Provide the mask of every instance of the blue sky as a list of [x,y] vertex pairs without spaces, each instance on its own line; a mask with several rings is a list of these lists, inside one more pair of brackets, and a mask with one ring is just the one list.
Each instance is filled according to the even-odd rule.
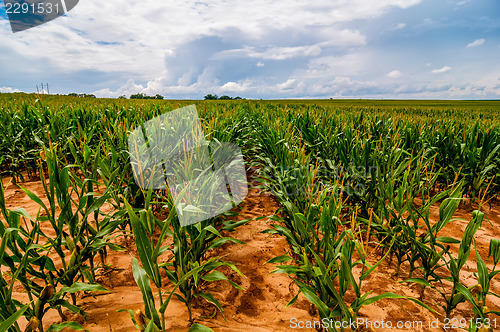
[[500,99],[500,0],[317,0],[308,4],[301,0],[277,1],[265,0],[243,1],[239,0],[191,1],[176,2],[153,0],[107,1],[81,0],[77,6],[65,16],[35,28],[16,33],[11,32],[4,5],[0,3],[0,92],[22,91],[32,92],[40,82],[49,83],[51,93],[93,93],[100,97],[116,97],[140,92],[150,95],[161,94],[168,98],[201,98],[208,93],[253,98],[359,98]]

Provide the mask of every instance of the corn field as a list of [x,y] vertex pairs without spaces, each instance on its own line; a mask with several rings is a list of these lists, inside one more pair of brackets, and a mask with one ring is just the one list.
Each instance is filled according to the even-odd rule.
[[[487,250],[479,250],[477,232],[490,222],[485,211],[497,206],[500,192],[500,103],[495,101],[360,101],[356,100],[234,101],[182,101],[101,99],[0,93],[0,267],[0,331],[59,331],[64,328],[86,330],[85,324],[67,319],[68,313],[86,316],[79,295],[105,293],[109,290],[97,282],[103,270],[110,269],[107,259],[110,252],[134,250],[131,272],[144,300],[140,310],[127,309],[134,328],[141,331],[168,331],[165,315],[173,298],[185,305],[191,331],[211,331],[208,322],[195,320],[196,302],[205,302],[214,309],[213,314],[227,319],[221,299],[209,291],[211,284],[225,282],[238,293],[246,290],[230,276],[244,276],[240,269],[218,249],[246,244],[232,235],[244,224],[269,221],[263,234],[286,239],[289,251],[266,262],[276,274],[288,274],[297,292],[289,296],[287,307],[293,307],[301,297],[308,300],[319,318],[333,323],[321,328],[330,331],[354,330],[334,322],[353,321],[362,316],[363,308],[379,301],[409,301],[441,320],[453,318],[458,306],[470,308],[463,331],[494,331],[493,320],[500,315],[500,298],[494,291],[500,258],[500,235],[487,239]],[[127,145],[128,134],[143,123],[163,113],[195,103],[208,139],[240,145],[248,168],[259,178],[259,190],[272,194],[281,207],[271,215],[237,221],[238,208],[193,225],[181,227],[169,190],[142,190],[134,181]],[[365,285],[385,265],[395,269],[394,282],[418,289],[419,295],[414,297],[388,291],[376,295]],[[6,184],[18,187],[38,208],[37,215],[29,215],[23,207],[9,209],[4,188]],[[448,231],[456,222],[459,209],[471,212],[461,237],[451,236]],[[42,184],[43,198],[23,185],[34,178]],[[49,311],[58,313],[61,323],[55,324],[44,318]],[[473,270],[474,281],[465,283],[462,276],[465,271]],[[21,285],[26,297],[16,298],[13,289]],[[433,218],[432,207],[438,207],[438,216]]]

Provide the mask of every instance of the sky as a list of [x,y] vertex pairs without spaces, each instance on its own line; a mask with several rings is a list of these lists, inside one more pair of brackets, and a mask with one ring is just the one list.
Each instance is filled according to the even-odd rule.
[[170,99],[202,99],[207,93],[263,99],[300,98],[500,99],[500,0],[290,0],[284,1],[262,0],[167,1],[153,0],[80,0],[77,6],[65,15],[45,24],[16,33],[12,32],[3,4],[0,0],[0,92],[33,92],[40,83],[49,83],[51,93],[92,93],[99,97],[115,97],[140,93],[151,95],[160,94]]

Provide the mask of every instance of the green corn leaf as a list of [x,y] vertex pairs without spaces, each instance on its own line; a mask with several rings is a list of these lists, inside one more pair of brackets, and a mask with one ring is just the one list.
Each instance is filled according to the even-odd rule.
[[246,224],[252,220],[253,219],[244,219],[246,220],[237,221],[227,220],[223,222],[223,229],[227,231],[232,231],[237,228],[241,226]]
[[493,314],[497,316],[500,316],[500,311],[492,311],[494,310],[483,313],[486,315],[489,314]]
[[98,238],[101,238],[112,233],[117,227],[123,223],[123,219],[119,218],[116,219],[116,220],[109,222],[105,224],[101,224],[101,227],[94,237]]
[[319,298],[314,290],[309,286],[299,281],[297,281],[299,288],[302,293],[308,300],[310,302],[317,308],[321,318],[328,318],[330,314],[330,311],[327,305]]
[[457,264],[458,269],[461,269],[463,265],[467,262],[470,252],[470,248],[473,237],[481,225],[484,217],[484,213],[476,210],[477,211],[473,211],[473,218],[468,224],[465,230],[459,249]]
[[155,325],[153,320],[151,320],[146,327],[144,331],[145,332],[158,332],[160,331],[158,327]]
[[208,274],[201,278],[206,281],[213,281],[224,280],[228,280],[228,279],[222,272],[218,271],[214,271],[209,274]]
[[296,242],[295,237],[289,229],[283,226],[274,224],[272,225],[271,225],[277,232],[283,236],[294,246],[298,247],[300,245]]
[[500,239],[491,239],[490,241],[489,248],[489,252],[488,257],[493,257],[494,263],[496,265],[500,259]]
[[450,195],[450,197],[445,199],[441,204],[439,208],[439,220],[432,228],[433,233],[436,234],[451,221],[451,219],[458,207],[462,196],[461,191],[461,186],[457,186],[454,191]]
[[476,262],[477,266],[478,280],[479,284],[482,286],[483,292],[487,292],[489,289],[490,285],[489,274],[488,269],[484,261],[478,253],[476,244],[475,243],[476,258]]
[[423,286],[429,287],[433,287],[432,286],[426,279],[420,278],[410,278],[403,281],[399,281],[399,283],[411,282],[419,284]]
[[190,278],[194,275],[199,273],[204,267],[205,266],[212,263],[215,259],[216,258],[211,258],[201,266],[195,267],[197,268],[192,269],[178,280],[174,287],[170,292],[170,294],[167,299],[160,308],[159,311],[160,313],[164,313],[171,299],[171,297],[175,294],[178,298],[179,296],[175,292],[181,284],[183,284],[186,280]]
[[5,251],[6,247],[10,240],[10,234],[14,231],[19,231],[18,229],[12,228],[7,228],[4,232],[0,245],[0,266],[1,266],[3,262],[3,258]]
[[205,230],[221,238],[222,238],[222,235],[211,225],[209,225],[204,228],[204,230]]
[[44,209],[47,215],[50,215],[50,213],[48,209],[41,199],[35,194],[29,190],[20,186],[20,187],[23,191],[31,200],[35,202]]
[[290,256],[286,255],[282,255],[273,258],[263,264],[263,265],[266,264],[280,263],[284,263],[288,262],[293,259]]
[[478,307],[478,305],[476,301],[475,301],[474,297],[471,293],[466,287],[459,283],[455,283],[455,286],[458,291],[477,309],[480,311],[482,310]]
[[438,312],[433,309],[429,306],[418,300],[413,298],[395,294],[391,292],[387,292],[370,298],[368,298],[361,304],[364,305],[368,305],[376,302],[382,299],[390,298],[393,299],[404,299],[409,300],[436,314],[438,314]]
[[240,290],[245,291],[245,289],[241,286],[233,281],[229,280],[228,280],[231,285],[235,288]]
[[62,305],[61,306],[66,308],[72,312],[76,314],[79,314],[84,317],[86,316],[86,312],[81,308],[77,306],[73,305],[66,300],[62,299],[59,299],[55,301],[52,306],[54,307],[58,305]]
[[115,243],[107,242],[106,245],[107,246],[112,250],[114,251],[123,252],[127,251],[126,247],[123,246]]
[[436,238],[436,241],[447,244],[459,244],[460,242],[459,240],[449,237],[443,236],[445,237],[440,237]]
[[135,280],[141,291],[143,297],[143,301],[145,305],[145,313],[148,318],[155,320],[158,326],[160,325],[160,321],[156,310],[154,306],[154,299],[151,288],[150,281],[144,269],[140,267],[138,261],[132,257],[132,265],[133,275]]
[[[109,198],[108,194],[106,193],[104,194],[96,200],[94,201],[90,207],[86,209],[85,213],[84,218],[86,218],[96,211],[100,209],[103,205]],[[86,195],[93,197],[94,196],[98,194],[94,193],[87,193]]]
[[93,292],[100,291],[105,292],[109,292],[107,289],[102,286],[98,284],[88,284],[80,282],[75,282],[69,287],[63,287],[59,292],[74,293],[81,291]]
[[189,205],[182,207],[180,210],[180,212],[186,212],[195,213],[206,214],[207,212],[195,206],[191,205]]
[[27,304],[21,308],[12,315],[2,322],[0,324],[0,332],[4,332],[8,331],[9,328],[16,323],[16,322],[23,314],[28,308],[30,304]]
[[218,300],[214,298],[212,294],[206,293],[202,291],[200,291],[196,294],[195,295],[196,297],[200,296],[208,302],[214,304],[222,314],[224,318],[224,313],[221,305]]
[[[492,280],[494,276],[495,276],[500,273],[500,270],[495,270],[497,271],[492,271],[489,275],[489,279]],[[500,298],[500,296],[497,295],[493,293],[491,293],[491,294],[496,296]]]
[[[1,175],[0,178],[0,208],[5,219],[7,219],[7,211],[5,203],[5,194],[2,179]],[[1,157],[0,160],[1,162]]]
[[268,219],[272,221],[281,222],[282,220],[282,218],[276,215],[269,215],[271,216],[267,216],[267,220]]
[[210,245],[206,248],[208,249],[206,250],[215,249],[219,247],[227,242],[232,242],[238,244],[246,244],[243,241],[229,237],[223,237],[212,241]]
[[237,268],[235,264],[227,262],[216,262],[220,264],[220,266],[226,266],[230,268],[241,276],[244,277],[246,276]]
[[[149,277],[157,287],[161,288],[161,280],[158,267],[152,256],[153,252],[152,246],[144,228],[144,223],[141,221],[127,201],[124,201],[129,215],[132,228],[135,238],[138,254],[144,269]],[[146,217],[143,213],[140,217]]]
[[205,326],[201,324],[196,323],[195,325],[194,323],[188,331],[189,332],[213,332],[213,330],[212,329]]
[[18,209],[11,210],[11,212],[19,215],[24,217],[29,220],[33,220],[31,218],[24,208],[16,208]]
[[80,331],[82,330],[86,332],[90,332],[89,331],[84,329],[78,322],[62,322],[64,323],[57,324],[53,324],[48,328],[46,332],[59,331],[60,331],[66,328],[70,328],[76,331]]
[[490,165],[489,164],[497,152],[500,148],[500,144],[498,144],[489,154],[485,160],[484,159],[484,164],[486,165]]
[[167,234],[170,230],[169,226],[171,225],[172,221],[177,215],[176,209],[171,208],[169,212],[169,214],[166,220],[164,221],[160,235],[152,256],[153,261],[157,261],[157,260],[160,254],[161,256],[162,246],[161,248],[164,239]]
[[289,265],[280,265],[274,270],[270,272],[273,273],[279,273],[292,274],[296,274],[299,272],[303,272],[303,271],[300,267]]
[[298,299],[298,295],[301,293],[299,293],[293,297],[286,305],[285,308],[286,308],[293,305],[297,300]]

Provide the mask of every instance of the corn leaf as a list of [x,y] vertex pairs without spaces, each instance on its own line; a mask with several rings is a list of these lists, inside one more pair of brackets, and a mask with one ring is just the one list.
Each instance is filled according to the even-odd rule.
[[12,315],[2,322],[0,324],[0,332],[6,332],[10,327],[16,323],[16,322],[23,314],[28,308],[30,304],[27,304],[21,308]]

